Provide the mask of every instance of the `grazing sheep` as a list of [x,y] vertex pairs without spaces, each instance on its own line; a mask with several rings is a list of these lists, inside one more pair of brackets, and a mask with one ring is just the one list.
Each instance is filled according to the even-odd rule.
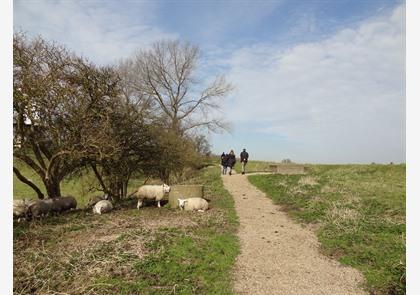
[[101,196],[97,196],[90,198],[88,202],[86,207],[89,208],[93,208],[95,204],[99,202],[99,201],[106,200],[111,200],[111,196],[110,198],[108,194],[107,194],[105,194]]
[[107,200],[101,200],[94,205],[93,209],[93,213],[101,214],[104,213],[110,212],[113,208],[113,206],[111,202]]
[[208,203],[205,199],[201,198],[189,198],[187,199],[178,199],[178,205],[181,210],[191,211],[196,210],[200,212],[205,212],[203,211],[208,210]]
[[51,210],[51,204],[47,202],[44,201],[46,200],[38,200],[29,206],[26,212],[26,216],[29,218],[30,217],[35,218],[47,215]]
[[161,207],[160,202],[163,198],[165,194],[170,192],[170,186],[166,185],[167,184],[163,184],[161,185],[144,185],[140,187],[136,193],[136,197],[138,198],[137,210],[138,209],[142,206],[144,199],[154,200],[157,201],[158,207]]

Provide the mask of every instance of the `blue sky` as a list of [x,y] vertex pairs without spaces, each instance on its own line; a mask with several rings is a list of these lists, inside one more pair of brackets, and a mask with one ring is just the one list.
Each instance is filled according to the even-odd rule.
[[128,56],[139,48],[145,48],[158,39],[179,38],[199,45],[202,51],[200,76],[206,79],[222,72],[235,86],[235,90],[223,101],[225,116],[233,125],[231,134],[211,135],[213,150],[216,154],[233,149],[238,153],[245,146],[253,159],[278,161],[286,157],[298,162],[337,163],[405,162],[405,5],[403,1],[356,0],[280,1],[14,1],[14,26],[33,35],[41,34],[48,39],[63,43],[76,52],[98,63],[107,64]]

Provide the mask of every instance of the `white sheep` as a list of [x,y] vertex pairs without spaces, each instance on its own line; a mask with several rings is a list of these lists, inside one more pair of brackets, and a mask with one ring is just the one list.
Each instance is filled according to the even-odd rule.
[[167,184],[164,184],[160,185],[144,185],[140,187],[136,193],[136,197],[138,198],[137,210],[138,209],[142,206],[143,202],[145,199],[158,201],[157,202],[157,204],[160,209],[160,202],[163,198],[165,194],[170,192],[170,186],[166,185]]
[[111,202],[107,200],[101,200],[94,205],[93,209],[93,213],[101,214],[104,213],[110,212],[113,208],[113,206]]
[[25,216],[27,210],[29,206],[35,202],[36,201],[31,200],[21,199],[17,200],[13,200],[13,216],[19,218],[19,219],[24,216]]
[[26,211],[27,207],[25,203],[25,202],[24,198],[23,200],[13,200],[13,216],[16,217],[20,217],[24,215]]
[[201,198],[189,198],[187,199],[179,199],[177,200],[178,204],[178,207],[182,210],[191,211],[196,210],[200,212],[205,212],[203,211],[208,210],[208,203],[205,199]]

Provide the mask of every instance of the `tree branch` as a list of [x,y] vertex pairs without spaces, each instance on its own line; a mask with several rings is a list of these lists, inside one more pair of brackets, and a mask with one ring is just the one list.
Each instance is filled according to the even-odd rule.
[[15,157],[21,160],[26,164],[32,168],[43,180],[45,176],[45,170],[44,170],[39,166],[28,156],[18,153],[14,153],[14,157]]
[[32,182],[21,174],[19,170],[15,167],[13,167],[13,170],[17,178],[21,181],[29,186],[36,192],[39,199],[44,199],[44,195],[40,189]]
[[97,178],[104,192],[107,193],[109,192],[102,178],[102,177],[97,169],[95,164],[91,163],[91,167],[95,174],[95,175]]

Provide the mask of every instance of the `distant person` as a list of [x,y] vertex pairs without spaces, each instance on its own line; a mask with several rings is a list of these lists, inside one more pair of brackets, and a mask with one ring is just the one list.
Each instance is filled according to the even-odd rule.
[[225,175],[227,173],[227,169],[228,155],[223,152],[221,156],[221,163],[222,171],[222,175]]
[[222,174],[223,174],[223,158],[225,157],[225,153],[223,151],[220,157],[220,161],[222,162],[220,162]]
[[231,150],[228,156],[227,162],[227,166],[229,175],[232,175],[232,170],[236,162],[236,158],[235,154],[233,150]]
[[242,168],[242,174],[245,174],[245,168],[248,161],[249,156],[248,151],[247,153],[245,148],[244,148],[240,155],[240,160]]

